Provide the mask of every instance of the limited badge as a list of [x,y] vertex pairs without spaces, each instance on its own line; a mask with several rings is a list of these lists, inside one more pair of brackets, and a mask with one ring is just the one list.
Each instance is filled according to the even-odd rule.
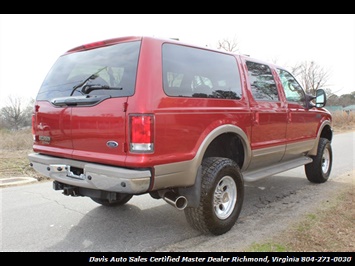
[[49,136],[44,136],[40,135],[39,138],[39,140],[43,142],[44,143],[50,143],[51,139],[51,137]]

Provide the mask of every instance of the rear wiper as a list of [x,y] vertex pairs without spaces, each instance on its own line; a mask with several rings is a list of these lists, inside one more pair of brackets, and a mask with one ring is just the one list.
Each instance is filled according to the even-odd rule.
[[98,73],[99,73],[103,70],[107,68],[107,67],[107,66],[100,69],[95,73],[91,75],[82,82],[74,86],[71,92],[70,96],[72,96],[76,90],[84,85],[87,81],[91,79],[93,80],[97,78],[98,77]]
[[88,94],[92,91],[97,90],[121,90],[124,88],[120,87],[111,87],[107,85],[97,85],[93,84],[89,85],[89,84],[83,87],[81,91],[84,94]]

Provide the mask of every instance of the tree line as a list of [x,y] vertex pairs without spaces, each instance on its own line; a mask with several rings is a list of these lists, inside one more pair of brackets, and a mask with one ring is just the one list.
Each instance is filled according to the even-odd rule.
[[[315,95],[316,90],[321,88],[326,90],[327,98],[327,106],[340,106],[345,107],[351,105],[355,105],[355,83],[354,86],[354,91],[350,93],[341,95],[339,96],[331,91],[332,90],[326,87],[329,81],[330,74],[328,70],[313,61],[305,61],[296,64],[290,67],[290,70],[297,79],[301,84],[301,85],[308,94]],[[234,53],[239,51],[237,38],[236,37],[232,38],[225,38],[218,41],[217,45],[217,49],[221,49],[230,52]]]

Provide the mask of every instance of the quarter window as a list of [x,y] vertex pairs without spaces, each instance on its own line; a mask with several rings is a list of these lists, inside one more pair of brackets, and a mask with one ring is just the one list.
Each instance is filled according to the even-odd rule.
[[183,97],[211,98],[228,99],[240,99],[242,95],[241,85],[238,66],[236,60],[233,56],[221,53],[179,45],[169,44],[163,44],[163,81],[165,93],[170,96]]
[[248,70],[248,74],[250,82],[251,87],[251,91],[255,100],[262,101],[278,101],[279,99],[276,83],[272,74],[271,70],[268,65],[247,61],[246,63]]

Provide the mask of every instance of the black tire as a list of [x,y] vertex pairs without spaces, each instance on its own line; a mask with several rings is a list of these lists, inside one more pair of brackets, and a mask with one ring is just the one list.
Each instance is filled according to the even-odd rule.
[[244,197],[244,183],[239,166],[233,161],[227,158],[211,157],[204,160],[202,164],[202,173],[201,194],[200,203],[197,208],[188,207],[184,210],[187,221],[193,228],[205,233],[211,233],[215,235],[220,235],[225,233],[233,227],[237,220],[241,211]]
[[329,140],[325,138],[320,138],[317,151],[317,155],[315,156],[310,156],[313,160],[313,162],[305,165],[305,172],[308,180],[313,183],[322,183],[326,182],[329,178],[332,166],[332,162],[333,160],[331,144]]
[[125,194],[121,194],[117,193],[116,198],[116,200],[112,201],[107,200],[109,199],[93,198],[94,197],[90,198],[95,202],[102,205],[107,207],[111,207],[123,205],[129,201],[133,196],[134,195]]

